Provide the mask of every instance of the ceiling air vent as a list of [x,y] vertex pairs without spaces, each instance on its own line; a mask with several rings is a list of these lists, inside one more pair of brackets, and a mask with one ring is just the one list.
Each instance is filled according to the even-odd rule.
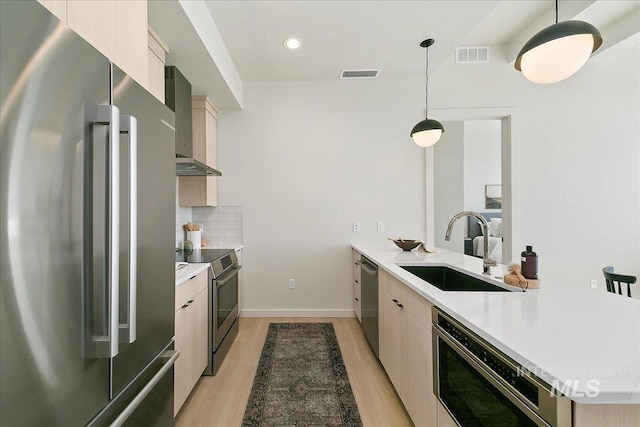
[[377,78],[378,72],[379,74],[380,69],[371,69],[369,70],[342,70],[340,75],[340,79],[373,79]]
[[458,47],[456,50],[456,63],[489,63],[489,46],[479,46],[477,47]]

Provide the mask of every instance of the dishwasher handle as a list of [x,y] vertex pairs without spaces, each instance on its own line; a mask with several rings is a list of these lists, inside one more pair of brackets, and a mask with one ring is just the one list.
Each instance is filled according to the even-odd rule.
[[374,276],[377,274],[377,269],[373,268],[373,269],[366,264],[359,260],[358,261],[357,259],[356,264],[360,266],[363,271],[368,274]]

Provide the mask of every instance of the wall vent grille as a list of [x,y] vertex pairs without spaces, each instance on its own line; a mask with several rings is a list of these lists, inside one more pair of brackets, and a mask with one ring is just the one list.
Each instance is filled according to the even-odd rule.
[[490,63],[489,50],[489,46],[478,46],[476,47],[458,47],[456,50],[456,63]]
[[377,78],[380,69],[370,69],[368,70],[342,70],[340,75],[340,79],[373,79]]

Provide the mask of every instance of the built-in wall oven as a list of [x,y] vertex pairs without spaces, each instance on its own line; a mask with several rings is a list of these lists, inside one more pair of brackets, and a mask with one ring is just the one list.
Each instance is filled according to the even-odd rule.
[[456,422],[462,427],[503,426],[525,427],[530,426],[538,426],[571,427],[571,402],[568,397],[552,393],[550,388],[528,370],[520,365],[439,309],[434,307],[433,312],[433,336],[434,393]]

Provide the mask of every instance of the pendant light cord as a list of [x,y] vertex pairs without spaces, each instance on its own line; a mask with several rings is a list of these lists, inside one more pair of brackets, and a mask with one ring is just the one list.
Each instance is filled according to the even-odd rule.
[[425,96],[425,119],[428,119],[428,94],[429,76],[428,71],[429,67],[429,63],[428,46],[426,49],[426,75]]
[[555,3],[555,19],[556,17],[555,22],[557,25],[558,21],[558,0],[556,0]]

